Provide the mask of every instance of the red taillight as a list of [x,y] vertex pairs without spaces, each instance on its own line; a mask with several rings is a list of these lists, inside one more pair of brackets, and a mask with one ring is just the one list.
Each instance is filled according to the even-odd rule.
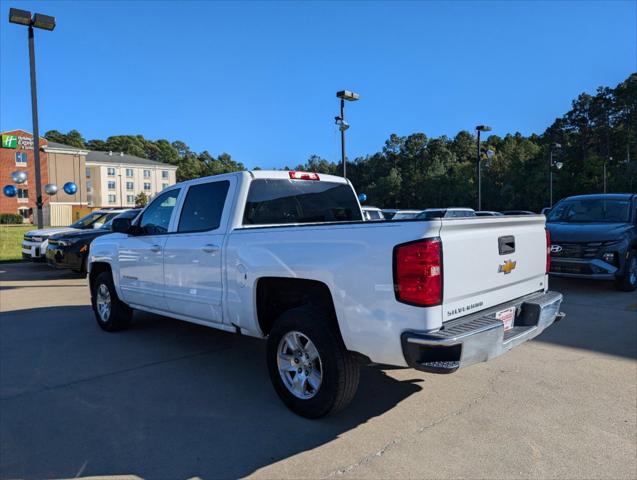
[[403,302],[421,306],[431,306],[440,304],[442,300],[442,276],[441,243],[439,239],[429,239],[396,246],[394,250],[394,286],[397,300]]
[[551,249],[551,242],[550,233],[548,229],[545,229],[546,235],[546,273],[548,274],[550,271],[551,259],[550,255]]
[[305,180],[320,180],[319,175],[316,173],[303,172],[295,171],[289,171],[289,175],[290,179]]

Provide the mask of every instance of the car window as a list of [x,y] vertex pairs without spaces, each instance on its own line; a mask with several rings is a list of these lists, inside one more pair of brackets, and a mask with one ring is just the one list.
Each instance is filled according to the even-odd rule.
[[195,185],[190,186],[187,193],[182,210],[179,222],[178,231],[183,232],[208,231],[216,229],[219,227],[225,201],[229,187],[230,182],[226,180]]
[[106,212],[101,212],[93,212],[70,225],[71,228],[83,229],[87,229],[92,228],[97,223],[103,224],[105,222],[105,218],[108,213]]
[[355,195],[351,187],[346,184],[322,181],[306,180],[258,179],[251,182],[244,214],[243,224],[249,225],[351,221],[362,220],[361,211]]
[[141,216],[138,226],[141,230],[141,234],[162,234],[167,232],[169,225],[171,216],[175,206],[179,193],[179,189],[174,189],[160,195],[150,204]]
[[140,210],[138,209],[134,209],[136,210],[128,210],[114,215],[110,217],[110,219],[100,228],[110,230],[112,227],[112,222],[114,218],[128,218],[132,220],[133,219],[138,215]]
[[548,215],[547,220],[549,222],[586,223],[624,223],[629,221],[629,204],[628,200],[607,198],[585,198],[581,199],[563,200],[552,209]]

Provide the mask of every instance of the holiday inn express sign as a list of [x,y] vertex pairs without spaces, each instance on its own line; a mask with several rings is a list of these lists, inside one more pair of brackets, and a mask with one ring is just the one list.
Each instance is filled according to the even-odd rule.
[[16,135],[9,135],[3,134],[1,139],[2,143],[2,148],[15,149],[19,147],[22,149],[28,149],[32,150],[34,143],[32,138],[24,136]]
[[15,135],[4,135],[3,133],[2,138],[2,148],[10,148],[15,149],[17,146],[17,136]]

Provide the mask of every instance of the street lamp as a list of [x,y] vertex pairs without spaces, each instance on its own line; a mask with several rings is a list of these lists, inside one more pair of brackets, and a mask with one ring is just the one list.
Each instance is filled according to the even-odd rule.
[[346,90],[336,92],[336,96],[340,99],[340,116],[335,117],[335,121],[339,128],[341,135],[341,151],[343,175],[346,179],[346,165],[345,142],[345,131],[349,128],[349,124],[345,121],[344,112],[344,108],[345,100],[350,101],[355,101],[359,99],[359,94]]
[[553,160],[554,153],[559,153],[562,146],[558,143],[553,143],[550,148],[549,169],[549,182],[550,186],[549,191],[550,192],[549,207],[552,208],[553,204],[553,171],[554,167],[560,170],[564,164],[561,162]]
[[31,12],[14,8],[10,8],[9,17],[9,22],[16,24],[23,25],[28,27],[28,40],[30,71],[31,99],[33,128],[34,146],[35,174],[36,200],[37,214],[37,225],[39,229],[43,229],[43,213],[42,209],[43,205],[42,196],[40,158],[39,133],[37,103],[36,75],[35,64],[34,37],[34,27],[37,28],[51,31],[55,28],[56,24],[54,17],[37,13],[31,16]]
[[492,130],[490,126],[483,125],[479,125],[475,127],[477,134],[477,176],[478,184],[477,188],[478,192],[477,209],[479,212],[481,209],[481,159],[480,136],[481,132],[486,132]]

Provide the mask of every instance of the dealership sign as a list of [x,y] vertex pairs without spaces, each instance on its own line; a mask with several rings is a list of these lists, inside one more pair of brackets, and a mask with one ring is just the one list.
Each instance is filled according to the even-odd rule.
[[2,148],[17,149],[16,148],[33,150],[34,146],[33,138],[31,137],[16,135],[8,135],[2,134]]

